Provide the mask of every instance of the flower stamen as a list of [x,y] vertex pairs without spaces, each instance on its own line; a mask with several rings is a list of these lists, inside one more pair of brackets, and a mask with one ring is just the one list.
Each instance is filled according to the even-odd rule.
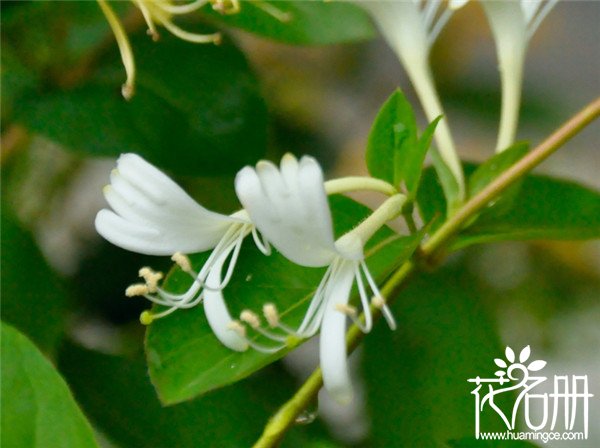
[[171,260],[179,266],[183,272],[196,276],[192,268],[191,262],[188,256],[180,252],[177,252],[172,255]]
[[[228,323],[228,329],[237,333],[239,337],[243,339],[250,347],[262,353],[270,354],[278,352],[286,346],[286,344],[281,344],[277,346],[273,347],[268,347],[254,341],[247,336],[247,330],[245,326],[239,321],[234,320]],[[286,338],[282,339],[284,340],[274,339],[280,342],[284,342]],[[262,333],[266,336],[272,339],[268,334]],[[260,327],[255,329],[260,330]]]
[[125,291],[125,295],[128,297],[144,296],[148,294],[149,293],[148,286],[145,284],[140,283],[138,284],[134,284],[129,286]]
[[158,287],[158,283],[163,277],[163,272],[154,272],[151,268],[147,267],[142,267],[139,271],[139,276],[145,280],[147,287],[147,293],[153,293],[157,292]]

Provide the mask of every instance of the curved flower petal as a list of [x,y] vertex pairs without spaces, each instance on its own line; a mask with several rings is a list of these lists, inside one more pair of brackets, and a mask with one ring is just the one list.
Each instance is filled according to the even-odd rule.
[[114,244],[129,250],[150,255],[170,255],[176,252],[200,252],[214,247],[233,222],[237,219],[209,211],[198,204],[174,182],[158,169],[135,154],[124,154],[119,158],[116,169],[111,174],[111,184],[105,188],[104,193],[107,201],[115,213],[105,210],[99,213],[96,219],[96,229],[101,235]]
[[245,167],[236,175],[235,186],[238,197],[249,214],[252,221],[268,241],[274,245],[285,257],[298,264],[311,267],[328,265],[336,255],[331,215],[323,183],[323,176],[320,166],[313,158],[305,156],[298,163],[292,155],[287,154],[283,157],[280,170],[270,162],[258,162],[256,169]]
[[[204,289],[204,309],[209,325],[219,341],[229,348],[236,351],[245,351],[248,347],[248,343],[237,333],[230,329],[229,325],[233,320],[228,310],[224,300],[222,290],[218,290]],[[221,272],[224,264],[229,255],[229,251],[221,255],[217,260],[206,281],[211,284],[220,284],[222,275]]]
[[352,262],[343,262],[336,274],[328,298],[321,328],[320,345],[320,361],[323,374],[324,385],[329,394],[340,404],[346,404],[352,401],[353,393],[352,386],[349,376],[347,364],[346,335],[346,314],[339,311],[339,307],[347,306],[354,278],[354,266]]

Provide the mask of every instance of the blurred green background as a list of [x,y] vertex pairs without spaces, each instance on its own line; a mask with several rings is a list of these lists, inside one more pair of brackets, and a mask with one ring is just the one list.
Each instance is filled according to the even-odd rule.
[[[223,46],[188,44],[164,33],[156,44],[147,37],[140,13],[124,1],[114,5],[129,27],[138,68],[138,92],[129,104],[118,95],[125,75],[112,33],[95,2],[2,2],[2,103],[2,318],[30,337],[58,368],[105,446],[137,447],[206,446],[249,446],[269,417],[317,363],[317,345],[308,343],[282,361],[236,385],[175,407],[161,408],[148,379],[143,361],[143,328],[136,319],[147,303],[124,298],[124,288],[136,280],[137,269],[145,264],[168,270],[169,260],[131,254],[100,239],[93,227],[94,214],[106,205],[100,192],[120,152],[138,152],[174,176],[200,203],[215,211],[230,212],[237,207],[232,180],[236,170],[265,156],[275,161],[285,152],[316,155],[332,176],[365,174],[364,153],[367,135],[378,108],[398,85],[421,111],[405,75],[391,50],[379,38],[329,45],[298,46],[277,42],[234,28],[226,28]],[[600,325],[600,243],[539,242],[506,243],[470,248],[451,257],[439,272],[419,276],[393,305],[400,328],[394,334],[380,324],[353,359],[360,398],[351,407],[339,408],[321,393],[315,422],[295,427],[284,446],[433,446],[434,440],[458,439],[473,434],[472,398],[467,378],[484,373],[507,344],[518,350],[530,344],[535,357],[549,361],[545,373],[588,375],[593,398],[589,422],[600,421]],[[519,138],[535,144],[600,92],[600,3],[560,2],[533,38],[527,60]],[[462,158],[480,161],[492,155],[499,112],[500,92],[493,41],[479,5],[469,5],[452,19],[433,49],[432,62],[438,85]],[[600,189],[600,127],[595,123],[542,166],[540,170]],[[600,445],[600,427],[591,424],[589,445],[547,443],[548,447]],[[202,15],[187,25],[196,30],[210,30],[214,23]]]

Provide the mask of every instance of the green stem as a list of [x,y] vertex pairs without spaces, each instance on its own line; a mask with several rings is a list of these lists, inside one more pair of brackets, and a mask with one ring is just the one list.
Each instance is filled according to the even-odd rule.
[[423,253],[430,256],[449,240],[477,213],[514,183],[537,166],[600,115],[600,96],[575,115],[533,150],[495,179],[476,195],[472,198],[441,226],[423,246]]
[[405,211],[407,212],[403,212],[403,217],[407,225],[408,229],[411,234],[414,234],[418,232],[418,229],[412,214],[412,211]]
[[[507,170],[466,203],[421,246],[421,253],[428,257],[433,257],[451,240],[474,215],[511,185],[538,165],[600,115],[600,96],[574,116],[532,151]],[[267,424],[263,433],[253,448],[269,448],[277,446],[284,436],[286,431],[293,425],[298,415],[314,400],[322,386],[321,368],[317,368],[303,385],[289,401],[285,403]],[[397,296],[409,276],[416,271],[417,265],[413,260],[409,260],[397,269],[385,283],[381,290],[383,296],[392,299]],[[364,335],[356,325],[352,325],[347,334],[348,352],[354,351]],[[371,307],[375,319],[381,314],[375,307]]]

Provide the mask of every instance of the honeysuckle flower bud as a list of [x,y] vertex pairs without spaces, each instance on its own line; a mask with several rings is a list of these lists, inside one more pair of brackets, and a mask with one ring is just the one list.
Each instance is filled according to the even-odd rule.
[[[397,1],[355,0],[355,3],[367,10],[374,20],[387,42],[397,55],[405,69],[421,102],[428,120],[432,121],[444,113],[434,82],[429,62],[430,49],[455,9],[463,5],[462,0],[454,0],[449,7],[439,0],[409,0]],[[435,137],[442,161],[452,173],[456,184],[453,188],[457,190],[453,195],[458,203],[464,199],[465,192],[463,172],[446,118],[439,122],[436,130]],[[443,185],[446,190],[453,189],[447,185]],[[458,204],[450,205],[453,209]]]
[[[363,246],[375,231],[396,214],[400,213],[405,197],[399,194],[387,200],[382,207],[363,223],[336,241],[321,168],[314,158],[305,156],[299,161],[288,153],[283,158],[279,169],[270,162],[259,162],[255,169],[248,167],[241,170],[236,177],[235,184],[237,194],[253,222],[267,240],[293,263],[309,267],[328,267],[313,297],[303,320],[296,331],[281,324],[273,306],[265,306],[264,313],[271,327],[281,329],[285,335],[306,338],[312,336],[321,328],[321,362],[325,387],[336,400],[343,403],[350,402],[352,395],[352,388],[347,371],[345,334],[346,318],[350,317],[366,332],[371,331],[372,317],[369,305],[369,296],[381,298],[381,294],[364,261]],[[356,312],[349,312],[350,293],[355,280],[357,285],[365,318],[364,326],[356,317]],[[286,346],[285,336],[271,337],[275,341],[283,339],[283,343],[272,348],[254,347],[264,351],[276,351]],[[396,326],[390,312],[383,302],[384,314],[392,328]],[[372,294],[368,293],[366,283]]]
[[524,62],[528,42],[544,18],[559,0],[528,0],[506,1],[480,0],[488,19],[495,40],[502,86],[502,109],[496,151],[502,151],[514,143],[518,122]]
[[[117,167],[110,175],[110,184],[104,190],[105,197],[112,210],[104,209],[97,214],[95,223],[98,233],[113,244],[128,250],[149,255],[172,255],[172,260],[194,279],[193,283],[184,294],[173,294],[157,285],[163,275],[145,267],[138,272],[146,283],[129,286],[125,294],[129,296],[141,295],[167,309],[155,314],[147,310],[140,318],[143,324],[148,324],[177,310],[191,308],[203,301],[208,321],[218,338],[227,346],[235,350],[244,350],[247,344],[226,328],[232,319],[227,310],[221,291],[230,280],[244,239],[251,234],[260,250],[269,254],[268,244],[261,241],[246,212],[241,210],[229,216],[209,211],[196,202],[165,174],[135,154],[124,154],[117,160]],[[195,272],[189,260],[183,253],[203,252],[209,250],[213,251],[199,272]]]

